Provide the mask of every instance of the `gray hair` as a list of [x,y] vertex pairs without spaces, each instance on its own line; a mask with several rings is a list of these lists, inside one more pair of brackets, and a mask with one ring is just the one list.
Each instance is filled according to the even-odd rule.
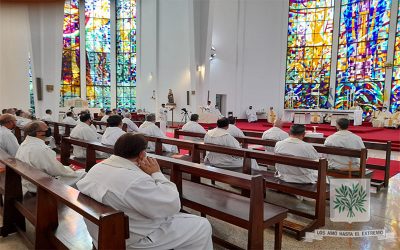
[[146,121],[153,122],[155,122],[156,118],[155,114],[153,113],[149,114],[146,116]]
[[44,123],[41,121],[33,121],[24,126],[23,131],[24,129],[25,134],[30,136],[35,137],[37,136],[37,132],[41,131],[40,130],[40,125]]
[[131,117],[131,113],[127,112],[124,114],[125,119],[126,118],[130,118]]

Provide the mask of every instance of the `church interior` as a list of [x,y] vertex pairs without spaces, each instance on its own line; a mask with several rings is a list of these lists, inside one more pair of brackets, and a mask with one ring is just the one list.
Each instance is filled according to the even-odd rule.
[[332,249],[400,249],[400,0],[0,0],[0,249]]

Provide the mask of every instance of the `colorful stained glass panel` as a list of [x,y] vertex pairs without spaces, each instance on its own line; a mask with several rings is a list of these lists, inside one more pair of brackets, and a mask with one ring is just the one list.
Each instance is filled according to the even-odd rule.
[[392,84],[391,87],[390,108],[390,111],[393,112],[399,107],[400,107],[400,0],[399,1],[399,6],[397,20],[397,25],[395,42],[393,66]]
[[332,43],[333,23],[334,0],[290,0],[289,11],[288,41],[286,69],[286,80],[285,97],[295,95],[289,99],[294,101],[289,101],[286,97],[285,104],[285,108],[308,108],[316,106],[323,107],[327,107],[327,102],[329,94],[329,86],[331,66]]
[[[352,106],[352,102],[357,101],[364,106],[369,106],[375,109],[383,105],[384,85],[386,71],[385,66],[387,56],[391,0],[347,0],[342,2],[341,7],[337,69],[336,97],[335,106],[339,109],[345,109]],[[355,96],[349,102],[348,100],[351,96]]]

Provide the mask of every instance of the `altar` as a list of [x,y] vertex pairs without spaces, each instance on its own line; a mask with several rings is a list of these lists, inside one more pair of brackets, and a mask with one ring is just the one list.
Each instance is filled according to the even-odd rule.
[[318,109],[285,109],[283,115],[283,121],[288,122],[292,122],[296,124],[311,124],[311,119],[312,113],[327,114],[331,114],[331,126],[336,126],[336,120],[342,118],[346,118],[354,121],[354,126],[362,125],[362,118],[363,110],[340,110]]

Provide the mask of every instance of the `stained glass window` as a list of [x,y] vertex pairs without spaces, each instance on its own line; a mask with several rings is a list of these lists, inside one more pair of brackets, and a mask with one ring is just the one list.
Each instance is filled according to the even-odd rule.
[[117,73],[116,76],[117,98],[117,108],[126,108],[130,110],[134,110],[136,101],[136,0],[116,0],[116,23],[116,59],[117,57],[116,66]]
[[63,107],[66,100],[78,97],[80,97],[81,92],[80,83],[80,52],[79,9],[79,0],[66,0],[64,6],[64,16],[63,39],[62,64],[62,79],[60,95],[60,106]]
[[110,108],[111,106],[111,99],[110,90],[111,86],[110,69],[110,18],[110,0],[85,0],[85,17],[86,66],[86,84],[87,100],[89,104],[89,107]]
[[331,65],[333,22],[334,0],[290,0],[289,7],[288,43],[287,48],[285,102],[285,108],[307,108],[317,106],[326,108],[329,94],[329,88]]
[[369,106],[374,108],[383,106],[383,101],[385,74],[385,65],[387,57],[391,0],[342,0],[341,7],[338,55],[336,93],[336,108],[341,109],[353,106],[352,101],[357,101],[364,105],[364,107]]
[[391,112],[395,111],[400,105],[400,0],[399,1],[399,7],[397,19],[397,27],[395,41],[394,57],[393,64],[393,74],[391,90],[391,104],[390,106]]
[[29,53],[28,55],[28,62],[29,68],[28,72],[29,76],[29,84],[30,102],[30,109],[31,115],[35,116],[35,109],[34,94],[33,83],[32,66],[31,57]]

